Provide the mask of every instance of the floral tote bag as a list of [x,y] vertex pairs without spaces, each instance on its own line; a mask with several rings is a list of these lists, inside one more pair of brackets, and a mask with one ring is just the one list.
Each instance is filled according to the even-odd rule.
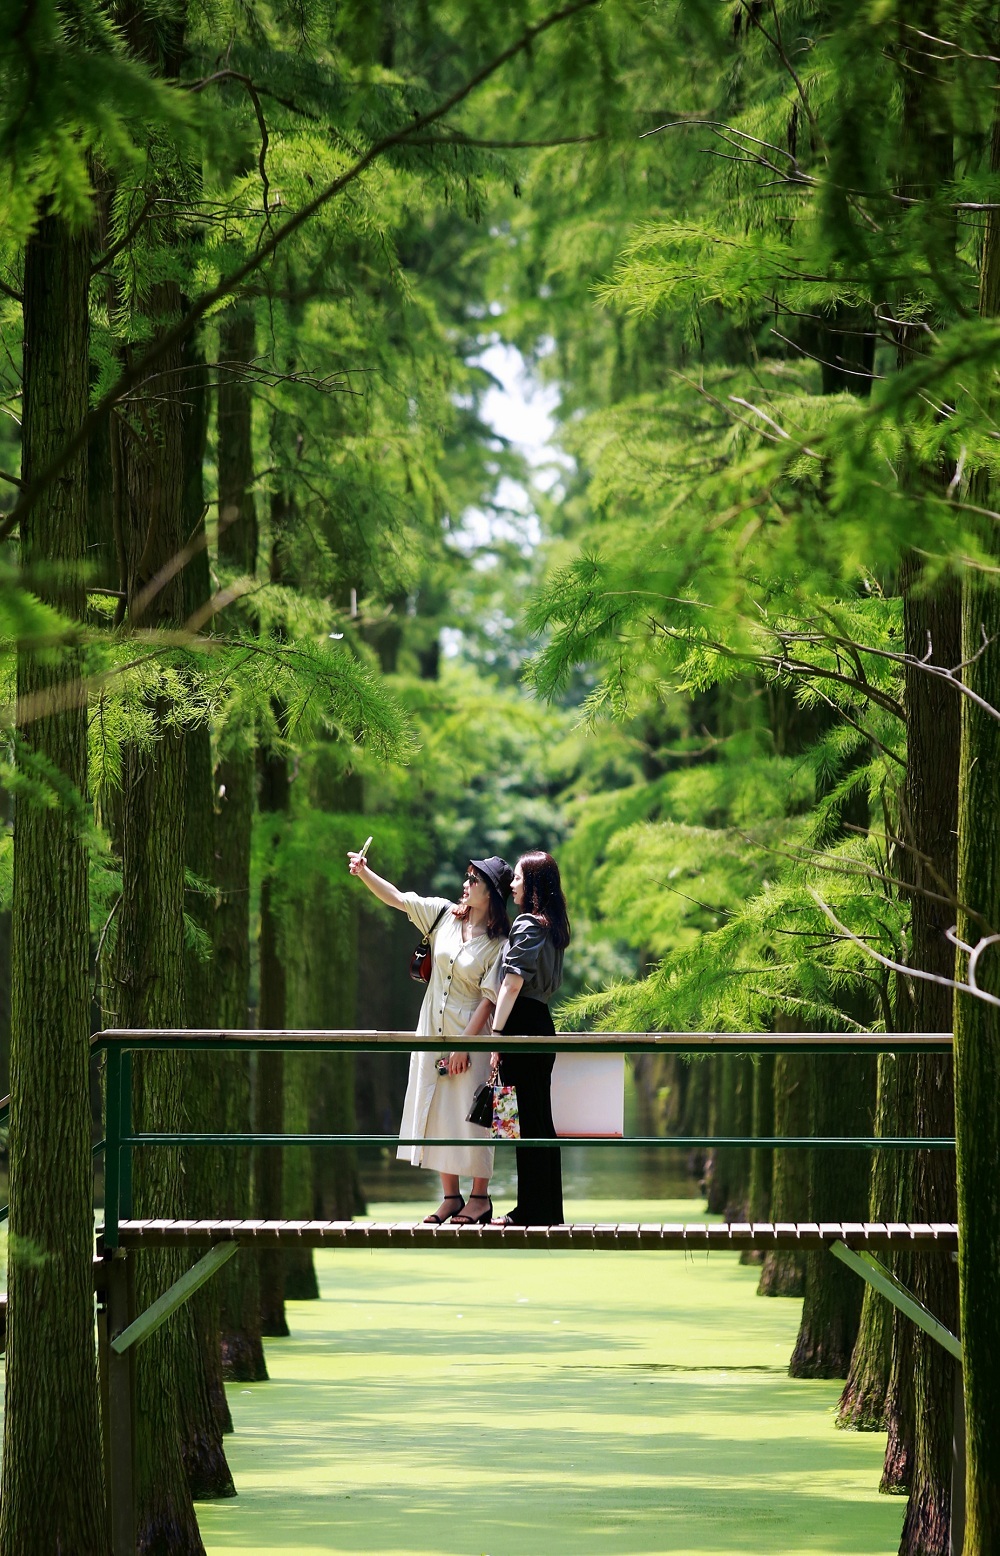
[[519,1140],[520,1136],[516,1091],[515,1087],[501,1084],[497,1079],[494,1083],[493,1096],[493,1116],[491,1134],[493,1138],[508,1140]]

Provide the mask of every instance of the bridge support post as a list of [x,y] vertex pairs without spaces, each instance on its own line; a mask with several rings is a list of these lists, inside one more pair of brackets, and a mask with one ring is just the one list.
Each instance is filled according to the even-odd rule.
[[965,1481],[966,1459],[963,1354],[961,1343],[911,1291],[870,1254],[849,1249],[843,1242],[833,1242],[830,1251],[929,1335],[956,1359],[954,1402],[949,1556],[963,1556],[965,1524]]
[[951,1516],[949,1538],[949,1556],[962,1556],[964,1546],[965,1518],[966,1432],[963,1365],[960,1361],[956,1364],[954,1398],[952,1478],[951,1487]]
[[101,1350],[102,1374],[102,1396],[106,1401],[106,1466],[109,1521],[113,1556],[135,1556],[134,1425],[134,1363],[131,1348],[119,1353],[114,1348],[112,1341],[128,1328],[135,1315],[134,1257],[125,1250],[115,1249],[107,1264],[107,1304]]

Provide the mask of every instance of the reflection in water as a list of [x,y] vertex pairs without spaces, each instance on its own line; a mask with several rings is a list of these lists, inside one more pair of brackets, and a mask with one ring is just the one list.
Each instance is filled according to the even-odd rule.
[[[562,1147],[564,1195],[569,1199],[629,1200],[684,1199],[704,1201],[699,1185],[700,1171],[692,1171],[691,1153],[683,1148],[620,1145]],[[360,1151],[360,1174],[366,1199],[372,1203],[434,1201],[439,1197],[439,1176],[396,1161],[394,1151],[374,1149]],[[498,1207],[508,1208],[513,1202],[516,1181],[514,1147],[505,1145],[497,1148],[491,1194]],[[640,1133],[634,1075],[630,1064],[626,1064],[624,1124],[626,1134]]]
[[[575,1146],[562,1148],[564,1192],[568,1199],[634,1200],[639,1199],[702,1199],[697,1178],[688,1174],[689,1152],[674,1147],[625,1146]],[[399,1162],[389,1152],[361,1151],[360,1173],[366,1200],[373,1202],[411,1202],[436,1200],[439,1194],[439,1176]],[[513,1198],[515,1183],[514,1148],[506,1146],[497,1149],[491,1192],[496,1202]]]

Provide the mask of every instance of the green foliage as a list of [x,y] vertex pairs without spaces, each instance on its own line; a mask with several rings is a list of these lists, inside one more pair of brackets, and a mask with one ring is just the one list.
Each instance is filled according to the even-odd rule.
[[[935,42],[919,37],[903,8],[785,5],[736,9],[734,35],[700,71],[668,73],[672,109],[627,165],[592,153],[541,152],[523,179],[532,203],[516,211],[492,268],[504,329],[561,382],[564,447],[576,462],[553,522],[567,538],[525,617],[541,643],[526,676],[536,696],[577,703],[588,739],[612,740],[602,721],[614,720],[623,753],[639,738],[641,772],[625,785],[576,800],[566,871],[598,922],[613,923],[651,973],[579,1000],[575,1014],[616,1027],[769,1025],[777,1011],[816,1024],[891,1019],[886,981],[863,949],[833,928],[814,892],[866,943],[906,960],[906,918],[892,875],[904,759],[899,561],[912,548],[924,559],[924,587],[991,560],[982,525],[994,522],[968,501],[968,471],[996,472],[994,320],[976,317],[982,209],[996,199],[996,179],[982,169],[995,85],[972,38],[987,52],[985,14],[973,5],[952,6]],[[693,57],[706,44],[694,21]]]
[[[375,157],[207,315],[197,338],[211,384],[241,382],[252,393],[256,555],[236,570],[219,558],[215,431],[205,465],[213,602],[198,630],[155,636],[122,628],[114,598],[90,595],[85,628],[45,608],[12,568],[0,582],[0,640],[78,656],[90,712],[91,790],[104,804],[120,783],[125,745],[153,753],[163,730],[210,725],[219,754],[262,747],[310,772],[334,750],[346,790],[327,805],[297,778],[290,818],[258,837],[256,866],[298,912],[310,893],[347,913],[341,857],[362,823],[357,783],[386,868],[449,892],[470,853],[558,847],[575,907],[574,988],[663,966],[613,998],[693,1021],[698,989],[721,1001],[711,976],[683,982],[681,965],[769,969],[758,1004],[712,1004],[713,1021],[833,1008],[861,996],[863,952],[837,941],[809,893],[879,859],[883,945],[901,941],[889,866],[904,753],[898,565],[908,547],[924,556],[927,584],[989,561],[982,514],[967,498],[968,472],[996,472],[995,324],[976,315],[982,211],[998,194],[982,163],[992,108],[988,17],[977,4],[950,5],[935,54],[898,5],[718,9],[639,0],[611,9],[592,5],[517,47],[549,13],[540,3],[191,8],[185,16],[168,0],[147,8],[149,58],[138,59],[103,11],[49,2],[0,41],[0,152],[13,172],[4,218],[5,429],[17,408],[18,247],[46,198],[81,220],[100,212],[92,306],[95,399],[164,324],[153,304],[163,281],[193,299],[248,262],[324,188],[450,93],[461,98],[447,118]],[[481,419],[488,379],[475,358],[496,337],[519,344],[540,375],[560,382],[564,467],[547,493]],[[546,533],[533,556],[504,493],[504,478],[522,482]],[[221,360],[235,305],[253,317],[252,360]],[[17,782],[49,802],[53,780],[24,769]],[[858,899],[836,898],[848,921],[875,932]],[[539,704],[511,687],[535,635],[527,681]],[[182,75],[168,84],[164,59],[183,41]],[[95,891],[109,913],[114,886],[103,864]],[[0,466],[16,472],[16,437],[7,436]],[[100,562],[114,582],[117,563],[106,535]]]

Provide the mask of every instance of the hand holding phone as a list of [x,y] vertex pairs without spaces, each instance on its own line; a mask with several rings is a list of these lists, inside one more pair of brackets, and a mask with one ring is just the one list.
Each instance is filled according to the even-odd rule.
[[370,835],[359,852],[348,852],[349,869],[351,873],[356,875],[366,868],[366,856],[373,837]]

